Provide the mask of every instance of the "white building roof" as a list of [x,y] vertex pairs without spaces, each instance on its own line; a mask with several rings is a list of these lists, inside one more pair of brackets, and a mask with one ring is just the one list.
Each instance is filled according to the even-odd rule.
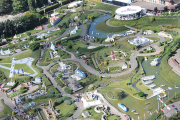
[[131,0],[113,0],[116,1],[129,4],[131,3]]
[[81,4],[83,2],[81,1],[76,1],[78,2],[73,2],[68,5],[68,8],[71,8],[77,6],[77,4]]
[[129,15],[137,13],[141,11],[143,9],[141,7],[137,6],[127,6],[119,8],[114,12],[120,15]]

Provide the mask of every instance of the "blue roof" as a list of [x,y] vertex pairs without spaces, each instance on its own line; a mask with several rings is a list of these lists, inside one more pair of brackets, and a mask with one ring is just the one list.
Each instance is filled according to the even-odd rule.
[[77,71],[82,74],[85,75],[86,75],[86,74],[82,72],[82,71],[78,69]]

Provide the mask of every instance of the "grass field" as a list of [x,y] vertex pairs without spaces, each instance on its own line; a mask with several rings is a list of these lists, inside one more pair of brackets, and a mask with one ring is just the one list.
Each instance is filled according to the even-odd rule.
[[34,74],[34,71],[26,64],[15,64],[14,70],[15,69],[23,69],[25,73],[26,72],[32,74]]
[[[93,105],[93,108],[92,106],[90,110],[86,110],[86,109],[82,111],[85,112],[83,111],[88,111],[89,112],[91,116],[87,117],[88,118],[92,118],[98,120],[100,120],[102,115],[103,115],[102,111],[101,113],[96,113],[94,110],[95,107]],[[82,112],[78,117],[79,119],[83,119],[85,117],[82,117]]]
[[60,110],[60,112],[64,117],[74,106],[74,104],[68,105],[67,105],[64,103],[61,104],[55,107],[57,110]]
[[112,5],[101,3],[97,2],[99,3],[95,3],[97,4],[94,8],[94,9],[98,9],[102,10],[109,11],[112,13],[115,13],[115,10],[120,7]]
[[150,17],[148,16],[146,17],[142,17],[136,20],[123,21],[114,19],[111,19],[109,22],[109,24],[116,26],[126,25],[135,27],[139,25],[147,26],[146,25],[158,27],[156,26],[161,25],[167,24],[170,25],[168,24],[175,25],[179,25],[180,18],[176,17],[155,17],[155,20],[152,22],[150,21]]
[[3,111],[0,112],[0,116],[7,115],[5,114],[12,115],[12,111],[11,108],[10,108],[3,102],[5,101],[1,99],[1,103],[2,103],[4,107]]
[[132,49],[132,48],[134,45],[129,44],[128,40],[131,40],[137,37],[127,37],[129,38],[125,38],[125,39],[121,41],[117,41],[116,43],[117,45],[121,45],[125,46],[130,49]]
[[1,68],[0,67],[1,71],[3,71],[6,77],[8,78],[9,76],[10,70],[5,69]]
[[0,65],[11,68],[11,64],[0,64]]
[[15,96],[18,96],[16,95],[20,93],[17,91],[15,92],[14,92],[8,96],[11,98]]
[[166,55],[161,62],[160,67],[160,73],[161,77],[169,83],[173,85],[177,85],[180,86],[180,84],[179,79],[180,81],[180,76],[179,76],[173,71],[172,70],[171,66],[169,66],[168,62],[168,58],[170,58]]
[[112,115],[108,117],[108,120],[121,120],[120,116],[119,118],[118,115]]
[[25,58],[30,57],[30,56],[32,52],[33,51],[28,51],[26,52],[12,57],[8,57],[6,58],[0,59],[0,63],[11,63],[12,61],[12,59],[13,57],[17,59],[16,60],[22,59]]
[[96,29],[102,32],[109,33],[115,33],[128,31],[129,29],[123,26],[117,27],[111,27],[106,25],[106,21],[106,20],[99,23],[96,25]]

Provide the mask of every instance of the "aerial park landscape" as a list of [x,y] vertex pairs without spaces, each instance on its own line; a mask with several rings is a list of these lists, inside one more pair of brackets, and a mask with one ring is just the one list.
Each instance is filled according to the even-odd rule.
[[[0,8],[0,37],[0,100],[0,119],[37,120],[111,120],[176,120],[180,119],[179,114],[180,109],[179,105],[180,97],[179,83],[180,75],[180,40],[179,35],[180,28],[179,24],[180,20],[180,12],[179,10],[180,2],[175,0],[171,4],[167,1],[163,0],[152,3],[149,1],[127,1],[89,0],[77,1],[61,0],[63,1],[48,0],[38,1],[30,0],[18,3],[17,0],[7,3],[3,0],[0,6],[10,6],[8,9],[5,7]],[[19,4],[27,6],[28,7],[20,7]]]

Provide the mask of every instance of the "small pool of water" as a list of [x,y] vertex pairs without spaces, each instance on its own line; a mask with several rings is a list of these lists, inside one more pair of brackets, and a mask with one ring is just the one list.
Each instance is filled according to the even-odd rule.
[[[96,25],[102,21],[107,19],[111,17],[111,15],[107,14],[105,16],[101,16],[101,17],[95,19],[94,22],[92,22],[89,29],[88,34],[89,35],[93,37],[103,38],[107,38],[108,35],[111,36],[116,33],[107,33],[101,32],[97,30],[96,31],[96,27],[95,29]],[[96,10],[95,12],[97,12]],[[122,31],[121,33],[123,33]]]

